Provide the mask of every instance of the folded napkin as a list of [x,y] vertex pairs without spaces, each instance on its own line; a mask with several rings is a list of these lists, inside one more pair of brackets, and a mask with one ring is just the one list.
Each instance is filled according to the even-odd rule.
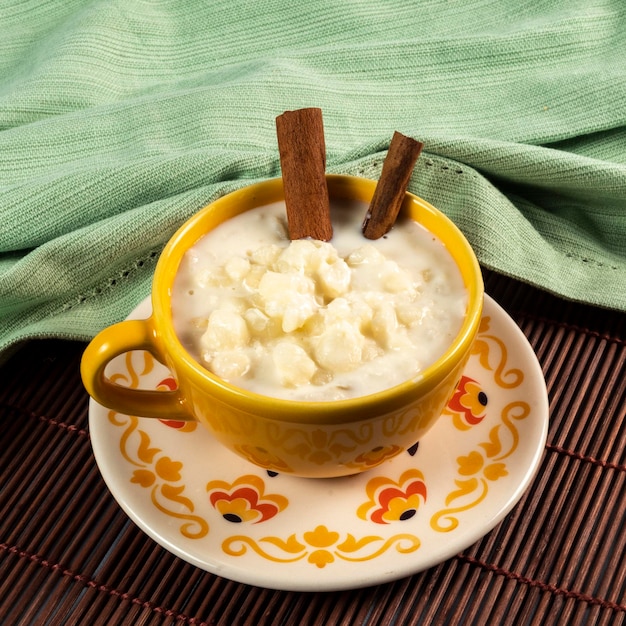
[[149,292],[152,272],[163,244],[186,218],[220,195],[258,180],[280,176],[274,118],[285,110],[314,105],[323,109],[329,172],[356,174],[377,180],[394,129],[425,142],[409,188],[444,211],[463,229],[484,265],[569,298],[626,311],[626,4],[621,0],[545,0],[537,3],[431,0],[427,2],[346,0],[197,1],[191,0],[81,0],[34,3],[0,1],[0,352],[28,337],[89,338],[101,328],[125,317]]

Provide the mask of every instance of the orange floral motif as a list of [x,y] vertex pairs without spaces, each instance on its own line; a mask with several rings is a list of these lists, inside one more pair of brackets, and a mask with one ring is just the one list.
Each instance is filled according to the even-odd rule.
[[[169,427],[177,430],[181,432],[193,432],[197,426],[197,422],[190,420],[191,421],[175,420],[165,420],[161,419],[160,422]],[[177,389],[177,383],[173,377],[169,376],[158,383],[156,387],[159,390],[173,391]]]
[[460,430],[468,430],[482,421],[486,415],[485,409],[488,402],[488,398],[477,381],[464,375],[461,378],[454,393],[447,406],[444,410],[444,414],[452,416],[455,427]]
[[155,482],[156,478],[155,474],[152,471],[144,469],[138,469],[133,472],[130,482],[137,484],[145,488],[149,487]]
[[169,456],[162,456],[155,462],[155,469],[158,476],[168,482],[176,482],[181,480],[180,470],[182,469],[182,463],[177,461],[173,461]]
[[466,456],[461,456],[456,459],[459,467],[458,472],[460,475],[470,476],[478,474],[482,469],[484,477],[490,480],[496,480],[501,477],[509,475],[505,464],[500,462],[496,463],[485,464],[485,461],[481,453],[477,451],[473,451]]
[[[181,479],[180,472],[183,464],[173,461],[169,457],[165,456],[158,459],[154,467],[154,473],[148,470],[144,469],[135,470],[131,479],[131,482],[139,484],[143,486],[148,486],[154,483],[157,478],[171,482],[176,482]],[[150,474],[151,478],[147,478]]]
[[320,525],[315,528],[314,531],[305,532],[303,536],[306,543],[315,548],[308,556],[308,561],[319,568],[323,568],[328,564],[334,561],[333,555],[328,549],[338,542],[340,535],[336,532],[327,530],[326,526]]
[[156,387],[159,390],[164,390],[173,391],[177,389],[177,384],[175,380],[172,376],[169,376],[159,382]]
[[271,519],[288,506],[288,499],[282,495],[274,494],[265,494],[265,483],[260,477],[253,475],[246,475],[240,477],[231,484],[218,480],[209,482],[206,488],[209,493],[209,499],[212,505],[222,516],[226,520],[233,523],[251,522],[255,524]]
[[462,475],[473,475],[477,473],[482,469],[484,462],[483,456],[477,451],[472,451],[467,456],[458,456],[457,461],[459,468],[458,472]]
[[380,524],[386,524],[396,521],[405,521],[414,517],[418,509],[427,498],[427,490],[423,475],[418,469],[409,469],[403,473],[398,481],[382,476],[373,478],[367,483],[366,490],[369,500],[360,506],[357,511],[358,518]]

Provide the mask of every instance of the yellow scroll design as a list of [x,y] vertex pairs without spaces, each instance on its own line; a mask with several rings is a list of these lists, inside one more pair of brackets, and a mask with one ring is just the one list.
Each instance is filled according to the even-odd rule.
[[[125,460],[136,468],[131,475],[130,482],[150,490],[151,503],[161,512],[182,522],[178,530],[185,537],[191,539],[200,539],[209,533],[209,524],[201,517],[194,514],[195,508],[193,501],[184,494],[185,488],[181,473],[184,464],[164,454],[163,450],[153,445],[150,436],[140,428],[140,420],[135,416],[127,416],[110,409],[108,413],[108,420],[117,427],[123,428],[119,443],[120,453]],[[131,388],[138,388],[141,378],[151,372],[154,366],[153,356],[146,352],[128,352],[125,357],[126,372],[117,373],[110,377],[112,381]]]
[[[498,423],[490,429],[487,441],[480,442],[475,448],[464,455],[457,457],[457,476],[454,481],[455,488],[449,492],[444,501],[445,507],[433,514],[430,521],[431,528],[438,532],[451,532],[459,526],[459,515],[479,505],[487,496],[491,484],[510,473],[505,462],[519,447],[520,437],[516,422],[527,418],[531,411],[529,404],[522,400],[516,400],[509,403],[501,410]],[[482,321],[478,337],[472,353],[478,355],[481,366],[489,372],[493,372],[494,382],[499,386],[507,390],[520,386],[525,378],[522,369],[507,367],[508,353],[506,345],[502,340],[489,332],[490,319],[487,315]]]
[[291,563],[304,560],[320,569],[339,560],[354,562],[362,562],[372,560],[392,549],[404,554],[416,551],[422,545],[417,537],[408,533],[400,533],[387,538],[375,535],[368,535],[358,538],[349,533],[342,537],[340,533],[329,529],[324,525],[319,525],[312,530],[304,532],[299,538],[296,534],[289,535],[286,539],[274,536],[267,536],[257,540],[244,535],[237,535],[225,539],[222,545],[223,552],[231,556],[242,556],[251,550],[264,559],[276,563]]
[[481,366],[488,371],[493,371],[495,381],[497,385],[505,389],[511,389],[520,386],[524,379],[524,375],[523,371],[517,368],[511,368],[507,369],[508,351],[505,342],[500,338],[495,335],[490,333],[490,326],[491,320],[490,316],[484,316],[481,320],[478,335],[472,349],[472,354],[477,355]]

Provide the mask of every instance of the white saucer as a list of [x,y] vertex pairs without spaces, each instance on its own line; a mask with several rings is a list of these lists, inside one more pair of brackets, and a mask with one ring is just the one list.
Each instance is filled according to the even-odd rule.
[[[196,423],[167,425],[154,419],[127,417],[90,402],[90,433],[96,461],[110,490],[128,516],[155,541],[184,560],[210,572],[243,583],[284,590],[325,591],[368,586],[405,577],[449,559],[491,530],[516,504],[534,476],[544,450],[548,424],[548,399],[541,368],[526,338],[510,317],[490,297],[486,297],[482,326],[473,353],[458,391],[441,419],[417,447],[361,475],[337,479],[303,479],[280,474],[273,476],[224,449]],[[135,352],[115,360],[109,367],[121,385],[154,387],[173,383],[168,372],[147,353]],[[150,301],[144,300],[129,317],[144,318],[150,314]]]

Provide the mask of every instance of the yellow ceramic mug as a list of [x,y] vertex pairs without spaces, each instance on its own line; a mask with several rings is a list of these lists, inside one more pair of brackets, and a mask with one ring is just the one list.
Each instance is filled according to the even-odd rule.
[[[220,198],[200,211],[183,225],[166,245],[155,270],[152,292],[152,316],[146,320],[127,320],[103,330],[87,347],[81,365],[83,382],[90,395],[101,404],[125,414],[166,419],[197,420],[228,448],[254,463],[269,470],[313,477],[341,476],[364,471],[405,450],[417,442],[435,422],[453,392],[467,360],[480,322],[483,300],[483,284],[479,265],[469,244],[457,227],[444,215],[422,199],[407,193],[401,210],[436,235],[445,245],[458,266],[469,295],[467,313],[460,331],[444,355],[424,371],[422,377],[367,396],[337,401],[305,402],[267,397],[233,386],[206,370],[183,347],[174,330],[170,302],[173,281],[184,254],[198,239],[222,222],[244,211],[283,199],[282,180],[274,179],[247,187]],[[133,350],[146,350],[170,369],[179,387],[173,391],[155,391],[126,388],[109,380],[105,374],[106,365],[117,356]],[[329,198],[370,201],[376,185],[374,181],[354,177],[328,175]]]

